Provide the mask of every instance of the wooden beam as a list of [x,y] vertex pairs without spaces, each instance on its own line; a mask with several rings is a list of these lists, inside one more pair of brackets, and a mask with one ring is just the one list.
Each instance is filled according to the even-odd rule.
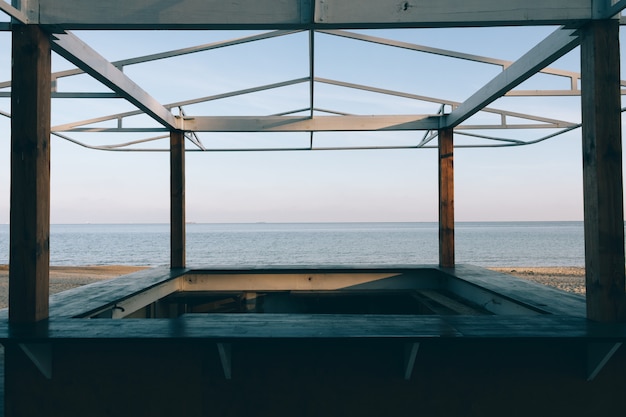
[[200,132],[298,132],[321,131],[369,131],[382,130],[391,131],[414,130],[434,130],[440,127],[440,116],[434,115],[387,115],[385,116],[316,116],[312,118],[308,116],[266,116],[262,117],[234,116],[200,116],[184,118],[182,130]]
[[624,228],[620,95],[620,79],[619,22],[615,20],[593,21],[581,31],[582,107],[582,122],[585,240],[587,318],[592,320],[609,322],[626,321]]
[[39,22],[66,28],[82,29],[95,28],[122,29],[177,29],[244,28],[248,29],[293,26],[310,24],[312,17],[311,0],[244,0],[236,1],[210,0],[181,0],[173,2],[149,0],[110,0],[103,2],[99,0],[65,0],[61,2],[55,1],[39,0]]
[[173,3],[153,0],[109,0],[105,2],[98,0],[39,0],[36,18],[40,24],[53,25],[66,29],[209,29],[215,28],[230,29],[245,28],[252,29],[288,27],[305,29],[315,25],[329,27],[411,27],[515,25],[575,24],[593,18],[592,0],[472,0],[440,0],[433,2],[410,0],[241,0],[237,1],[207,0],[180,0]]
[[605,11],[606,10],[603,17],[608,19],[613,17],[619,13],[625,8],[626,8],[626,0],[605,0],[605,3],[611,3],[606,7]]
[[363,25],[365,23],[372,25],[398,25],[402,23],[415,27],[479,26],[560,24],[591,18],[591,0],[505,0],[439,0],[435,2],[410,0],[406,1],[388,0],[358,0],[358,7],[353,1],[337,0],[316,0],[316,8],[315,23],[336,24],[349,28],[351,24]]
[[11,164],[10,254],[9,305],[9,318],[11,322],[35,322],[48,318],[49,272],[50,191],[50,120],[51,52],[49,38],[38,26],[24,25],[14,25],[12,40],[12,83]]
[[218,353],[224,374],[225,379],[230,380],[232,379],[232,343],[217,343]]
[[52,347],[51,343],[20,343],[19,346],[45,378],[49,380],[52,379]]
[[404,380],[410,380],[415,366],[415,363],[420,344],[416,342],[411,343],[407,343],[405,346],[405,353],[404,364],[405,362],[404,371]]
[[623,343],[621,342],[606,342],[602,343],[589,343],[587,347],[587,381],[592,381],[607,364]]
[[116,67],[99,54],[88,45],[71,33],[54,33],[51,45],[54,51],[99,81],[119,94],[146,114],[165,127],[172,129],[177,129],[177,120],[172,113]]
[[27,14],[21,10],[12,6],[12,5],[4,1],[0,1],[0,10],[1,10],[8,15],[17,22],[24,24],[30,23]]
[[453,129],[440,129],[439,134],[438,146],[439,152],[439,265],[442,267],[455,267],[455,262],[454,217],[454,178],[453,155]]
[[560,28],[543,40],[479,90],[455,109],[446,117],[445,126],[450,127],[455,127],[532,76],[576,47],[580,41],[574,29]]
[[172,131],[170,135],[170,159],[171,223],[171,268],[181,268],[185,267],[186,261],[186,244],[185,203],[185,139],[183,131]]

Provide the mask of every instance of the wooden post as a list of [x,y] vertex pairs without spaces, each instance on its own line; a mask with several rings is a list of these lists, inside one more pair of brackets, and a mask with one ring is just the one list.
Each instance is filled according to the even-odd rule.
[[455,262],[454,217],[454,178],[453,155],[453,129],[441,129],[439,132],[438,146],[439,152],[439,265],[442,267],[455,267]]
[[581,30],[582,110],[583,127],[582,131],[583,157],[585,253],[587,317],[592,320],[609,322],[626,321],[624,229],[620,96],[620,80],[619,21],[612,19],[592,22]]
[[49,276],[50,189],[50,168],[51,50],[48,35],[35,25],[13,25],[12,37],[11,154],[10,241],[9,316],[11,322],[35,322],[48,318]]
[[171,201],[171,268],[178,268],[185,267],[186,263],[186,251],[185,242],[186,238],[185,211],[185,155],[184,132],[180,131],[172,131],[170,135],[170,163],[171,175],[170,179]]

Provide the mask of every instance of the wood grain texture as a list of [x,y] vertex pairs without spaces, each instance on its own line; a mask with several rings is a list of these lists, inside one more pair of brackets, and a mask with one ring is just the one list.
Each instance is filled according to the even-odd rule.
[[92,311],[97,311],[107,306],[115,305],[118,301],[127,299],[150,288],[155,287],[183,275],[188,270],[184,269],[171,269],[167,267],[158,267],[160,268],[147,269],[111,280],[98,282],[53,295],[50,299],[50,317],[71,317],[88,315]]
[[466,283],[507,299],[527,305],[544,314],[563,315],[585,318],[585,298],[579,295],[568,293],[543,285],[525,280],[515,278],[511,276],[471,265],[457,264],[455,268],[445,269],[454,279],[448,282],[448,288],[453,291],[457,283]]
[[587,314],[588,318],[599,321],[626,321],[623,188],[620,99],[619,22],[614,20],[592,22],[582,30],[581,53],[582,87],[582,120],[584,205]]
[[576,317],[546,315],[534,316],[426,316],[404,315],[266,314],[188,314],[174,320],[166,319],[54,319],[34,324],[9,324],[0,321],[0,340],[12,342],[44,342],[107,340],[122,342],[143,340],[156,342],[190,340],[220,342],[299,339],[318,340],[345,340],[433,341],[441,339],[485,340],[506,339],[534,340],[577,339],[592,341],[626,341],[626,323],[599,323]]
[[439,265],[443,267],[453,267],[455,263],[455,246],[454,223],[454,166],[453,161],[454,157],[453,136],[453,128],[439,130],[439,205]]
[[541,1],[507,0],[475,0],[471,2],[464,0],[440,0],[433,2],[410,0],[406,1],[390,0],[244,0],[227,2],[216,0],[180,0],[173,3],[155,0],[139,0],[135,1],[111,0],[105,3],[95,0],[40,0],[36,16],[41,24],[50,24],[68,28],[151,28],[155,29],[172,28],[210,28],[214,27],[237,28],[248,24],[248,28],[263,27],[303,27],[313,23],[330,26],[360,25],[367,27],[382,25],[387,27],[400,26],[425,27],[461,25],[466,26],[478,26],[516,24],[523,25],[556,24],[592,19],[591,1],[587,0],[545,0]]
[[50,206],[50,130],[51,50],[48,35],[36,26],[15,25],[13,30],[12,47],[13,54],[12,81],[11,166],[10,257],[10,277],[9,292],[10,320],[14,322],[34,322],[48,317]]
[[181,268],[185,267],[186,261],[186,225],[185,221],[186,217],[185,190],[185,141],[184,132],[180,131],[173,131],[170,135],[170,222],[171,263],[170,264],[172,268]]

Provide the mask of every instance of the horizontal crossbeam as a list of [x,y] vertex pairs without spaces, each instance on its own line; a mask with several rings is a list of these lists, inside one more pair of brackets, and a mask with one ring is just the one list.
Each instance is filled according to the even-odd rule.
[[39,8],[33,19],[37,23],[69,29],[182,29],[297,28],[303,29],[315,27],[423,27],[567,24],[574,25],[619,10],[619,6],[612,6],[599,16],[594,0],[478,0],[469,2],[465,0],[440,0],[436,2],[385,0],[242,0],[235,2],[225,2],[221,0],[183,0],[175,2],[165,2],[153,0],[109,0],[105,2],[98,0],[39,0]]
[[438,129],[440,116],[434,115],[396,115],[392,116],[316,116],[312,118],[308,116],[285,116],[245,117],[205,116],[183,119],[182,130],[200,132],[292,132],[315,131],[319,132],[330,131],[371,131],[434,130]]

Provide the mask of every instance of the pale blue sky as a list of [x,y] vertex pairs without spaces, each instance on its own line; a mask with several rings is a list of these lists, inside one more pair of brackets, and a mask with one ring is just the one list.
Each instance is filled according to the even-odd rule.
[[[187,221],[198,222],[437,221],[437,154],[435,149],[287,152],[187,153]],[[533,146],[492,149],[457,149],[455,156],[456,182],[456,217],[458,221],[515,220],[581,220],[583,216],[580,129]],[[88,150],[53,136],[52,141],[52,223],[116,222],[169,222],[169,158],[167,153],[125,153]],[[307,35],[303,33],[280,38],[125,68],[125,72],[162,103],[231,91],[308,76]],[[499,72],[497,67],[357,42],[324,35],[317,35],[316,76],[441,98],[462,101]],[[533,28],[373,31],[368,33],[414,43],[504,59],[515,60],[554,29]],[[237,37],[243,33],[162,32],[75,32],[109,61]],[[270,114],[308,106],[307,85],[303,85],[185,108],[187,113],[202,115],[237,114]],[[350,93],[339,87],[317,86],[317,106],[359,114],[390,113],[435,113],[438,106],[366,93]],[[576,122],[580,120],[579,98],[503,98],[491,106]],[[133,110],[133,106],[118,100],[53,100],[53,124]],[[10,135],[8,119],[0,118],[0,223],[9,223],[9,165]],[[250,135],[201,134],[201,138],[208,146],[228,146],[244,139],[256,143],[307,144],[308,134],[285,134],[259,137]],[[316,135],[316,143],[366,143],[379,134],[347,133]],[[108,91],[85,75],[59,81],[60,91]],[[10,79],[10,34],[0,32],[0,79]],[[566,80],[539,75],[525,84],[524,88],[565,88]],[[130,135],[81,134],[74,137],[93,143],[122,142],[138,136]],[[537,138],[551,132],[546,130],[519,131],[485,131],[480,133],[511,137]],[[578,48],[551,67],[579,71]],[[385,135],[391,143],[417,143],[423,132]],[[53,56],[54,71],[73,67],[57,56]],[[10,111],[9,99],[0,99],[0,110]],[[456,143],[472,143],[471,138],[456,136]]]

